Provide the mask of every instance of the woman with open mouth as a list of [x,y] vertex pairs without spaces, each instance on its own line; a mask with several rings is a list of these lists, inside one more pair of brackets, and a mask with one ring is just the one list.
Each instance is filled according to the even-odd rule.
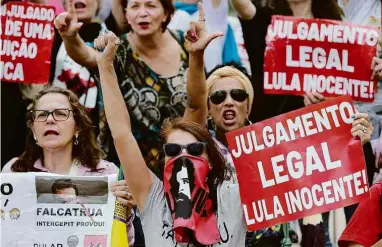
[[[52,49],[51,64],[51,70],[50,81],[52,86],[57,87],[66,88],[74,92],[80,100],[81,104],[85,106],[90,113],[92,121],[97,125],[98,125],[99,114],[97,104],[98,91],[97,80],[91,70],[77,63],[69,56],[62,39],[59,34],[59,30],[55,29],[55,36]],[[81,38],[86,42],[91,43],[94,39],[107,30],[105,23],[100,20],[97,16],[102,7],[102,0],[74,0],[73,3],[75,13],[78,19],[82,24],[81,28],[78,33]],[[64,4],[66,11],[69,6],[69,1],[65,0]]]
[[[80,104],[77,96],[72,92],[66,89],[54,87],[41,90],[34,99],[30,110],[27,115],[27,120],[28,132],[25,151],[20,157],[12,159],[4,167],[2,172],[6,173],[17,172],[46,172],[64,175],[77,176],[101,176],[119,173],[117,166],[113,163],[103,160],[103,153],[97,144],[93,130],[93,125],[84,107]],[[121,180],[112,185],[112,191],[119,201],[128,208],[128,212],[132,212],[133,201],[131,197],[125,180]],[[129,213],[127,226],[129,241],[130,245],[134,243],[134,230],[132,222],[134,213]]]
[[[188,65],[187,53],[184,47],[183,33],[168,31],[167,26],[174,11],[174,7],[171,0],[123,0],[119,8],[123,11],[131,31],[120,37],[121,44],[116,54],[114,68],[118,78],[118,83],[123,94],[125,103],[130,111],[134,136],[138,141],[141,150],[148,166],[157,172],[155,164],[162,144],[159,132],[164,119],[171,117],[178,117],[183,115],[186,104],[186,77]],[[74,0],[68,0],[68,12],[62,13],[55,19],[55,26],[59,31],[69,55],[78,63],[90,68],[95,68],[94,72],[98,74],[96,59],[98,51],[87,45],[78,34],[82,24],[78,18]],[[108,155],[108,160],[119,162],[114,150],[112,138],[105,120],[101,115],[101,124],[102,124],[100,140]]]
[[[191,109],[187,106],[183,118],[172,118],[165,121],[161,132],[165,144],[161,148],[162,159],[157,164],[161,171],[162,181],[148,169],[144,159],[144,155],[140,150],[138,140],[134,137],[133,120],[125,104],[113,63],[120,41],[112,32],[95,39],[95,46],[104,51],[96,56],[100,74],[102,91],[104,99],[106,116],[129,188],[138,205],[143,229],[145,233],[145,244],[149,247],[159,246],[164,247],[190,247],[195,246],[244,247],[246,230],[240,202],[238,184],[233,182],[234,178],[232,172],[225,162],[217,145],[207,130],[192,119]],[[216,33],[210,40],[221,35]],[[201,60],[203,65],[203,54]]]

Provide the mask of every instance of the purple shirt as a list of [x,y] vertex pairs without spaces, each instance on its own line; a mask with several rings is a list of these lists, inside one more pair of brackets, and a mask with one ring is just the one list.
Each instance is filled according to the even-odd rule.
[[[84,166],[78,162],[76,162],[76,176],[105,176],[114,174],[118,174],[118,167],[114,163],[103,160],[99,160],[101,161],[97,165],[97,169],[100,169],[100,171],[91,171],[91,169]],[[134,243],[134,227],[132,223],[134,218],[134,212],[135,211],[131,210],[131,214],[128,218],[127,227],[129,246],[132,246]],[[13,158],[4,166],[1,172],[4,173],[14,173],[11,169],[12,165],[15,163],[18,158]],[[50,173],[50,171],[44,167],[43,167],[40,158],[35,162],[34,167],[41,170],[41,171]]]

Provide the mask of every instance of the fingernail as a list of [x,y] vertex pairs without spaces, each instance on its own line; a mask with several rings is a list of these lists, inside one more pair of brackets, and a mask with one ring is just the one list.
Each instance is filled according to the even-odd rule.
[[355,115],[353,115],[350,117],[354,119],[355,117]]

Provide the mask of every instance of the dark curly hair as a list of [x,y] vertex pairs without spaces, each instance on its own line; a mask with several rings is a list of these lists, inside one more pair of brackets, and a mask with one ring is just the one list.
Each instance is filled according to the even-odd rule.
[[[164,23],[162,23],[162,31],[165,32],[169,23],[170,23],[173,13],[174,15],[175,9],[175,8],[172,2],[172,0],[159,0],[159,1],[164,9],[164,10],[167,15],[167,17]],[[126,11],[128,0],[122,0],[122,5],[124,13],[126,14]],[[130,24],[128,30],[132,30],[130,26]]]
[[[344,14],[343,10],[339,6],[336,0],[312,0],[312,13],[314,18],[323,19],[328,19],[341,21]],[[275,10],[276,14],[288,16],[293,16],[293,12],[288,3],[287,0],[268,0],[268,6]]]
[[[198,141],[206,143],[206,151],[209,161],[212,166],[212,168],[208,175],[207,183],[210,191],[216,190],[217,186],[222,183],[226,180],[230,178],[231,174],[231,170],[227,165],[221,153],[221,151],[206,128],[194,122],[180,118],[176,118],[174,119],[166,119],[162,125],[161,134],[162,140],[167,141],[169,134],[175,130],[180,130],[188,132],[194,136]],[[160,175],[163,176],[164,168],[164,158],[165,156],[162,150],[159,156],[159,161]],[[159,177],[162,179],[164,177]]]
[[73,145],[72,156],[80,162],[84,166],[94,171],[98,172],[97,165],[104,156],[104,154],[98,145],[95,136],[92,123],[86,111],[85,107],[80,104],[77,96],[72,91],[65,89],[54,87],[47,87],[39,92],[34,99],[31,107],[31,111],[27,113],[27,125],[29,128],[27,135],[25,149],[23,153],[12,166],[11,170],[15,172],[40,172],[41,170],[34,167],[34,163],[39,159],[44,160],[43,151],[40,146],[36,145],[31,128],[34,123],[32,116],[32,112],[35,108],[38,101],[41,97],[47,94],[61,94],[66,96],[72,108],[75,122],[79,130],[78,140],[79,140],[78,145]]
[[[186,120],[182,118],[177,118],[173,119],[166,119],[162,125],[161,134],[162,139],[165,143],[170,133],[176,130],[181,130],[189,133],[193,135],[198,141],[206,143],[206,152],[210,163],[212,167],[207,177],[207,185],[209,189],[209,198],[212,200],[213,208],[216,212],[218,206],[217,199],[217,187],[221,184],[226,180],[230,179],[233,173],[232,169],[227,165],[222,154],[220,149],[217,145],[210,133],[202,126],[194,122]],[[163,175],[165,163],[164,159],[165,157],[163,150],[159,154],[159,159],[160,179],[163,180]],[[193,235],[190,231],[186,231],[186,233],[189,238],[191,243],[195,246],[204,246],[197,242]]]
[[75,191],[77,197],[79,194],[79,193],[78,189],[76,185],[73,181],[74,180],[63,178],[65,179],[59,179],[55,180],[53,184],[52,185],[51,190],[52,194],[57,194],[57,190],[61,190],[69,188],[73,188]]

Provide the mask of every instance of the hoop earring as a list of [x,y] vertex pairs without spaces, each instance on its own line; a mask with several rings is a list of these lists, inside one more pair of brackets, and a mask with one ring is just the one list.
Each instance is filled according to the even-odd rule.
[[252,125],[252,123],[247,117],[246,122],[246,127],[248,125]]
[[74,145],[78,145],[79,143],[78,136],[78,132],[77,134],[76,132],[75,137]]

